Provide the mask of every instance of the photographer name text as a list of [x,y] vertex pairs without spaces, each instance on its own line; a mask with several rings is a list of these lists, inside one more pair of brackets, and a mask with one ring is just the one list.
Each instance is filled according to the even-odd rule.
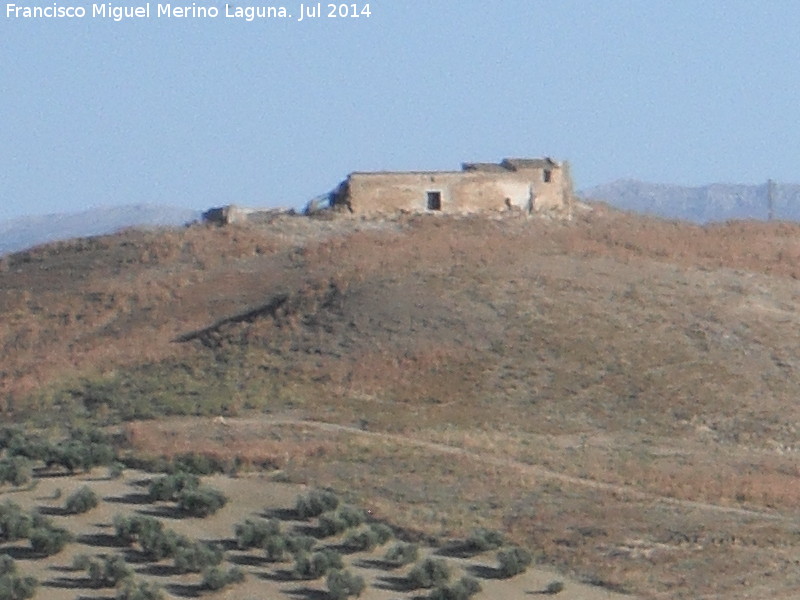
[[292,19],[298,22],[320,19],[370,18],[372,15],[369,3],[301,3],[292,8],[286,6],[270,5],[237,5],[226,3],[224,7],[206,6],[196,4],[148,3],[136,5],[118,5],[111,3],[102,3],[83,6],[54,3],[46,5],[31,6],[20,4],[6,3],[5,19],[104,19],[120,22],[124,20],[169,19],[236,19],[250,22],[267,19]]

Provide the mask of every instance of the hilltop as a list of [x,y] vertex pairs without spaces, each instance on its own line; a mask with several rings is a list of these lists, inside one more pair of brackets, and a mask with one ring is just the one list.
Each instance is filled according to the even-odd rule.
[[[4,418],[11,421],[126,423],[126,440],[139,451],[168,454],[192,448],[272,463],[290,480],[328,486],[347,493],[376,514],[423,536],[461,535],[474,524],[500,528],[516,541],[541,551],[544,562],[580,580],[646,597],[787,597],[800,583],[795,561],[800,545],[800,473],[796,465],[798,373],[795,325],[800,225],[742,222],[706,227],[621,213],[601,204],[568,223],[509,215],[501,218],[421,216],[372,221],[280,217],[270,224],[124,233],[59,243],[4,257],[0,263],[0,332]],[[207,424],[219,414],[228,419],[224,442],[212,436]]]

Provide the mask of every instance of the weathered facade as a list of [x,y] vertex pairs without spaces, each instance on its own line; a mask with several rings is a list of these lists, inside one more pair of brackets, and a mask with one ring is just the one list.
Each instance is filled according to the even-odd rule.
[[505,159],[499,163],[464,163],[461,171],[396,172],[357,172],[350,174],[331,196],[331,206],[358,215],[370,216],[400,212],[428,212],[459,213],[518,210],[528,213],[548,213],[564,216],[570,215],[573,201],[572,184],[567,163],[559,163],[549,158],[537,159]]

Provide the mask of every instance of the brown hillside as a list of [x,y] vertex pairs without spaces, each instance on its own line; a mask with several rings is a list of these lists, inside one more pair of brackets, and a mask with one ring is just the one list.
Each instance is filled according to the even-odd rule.
[[800,475],[796,460],[798,408],[796,309],[800,227],[786,224],[734,223],[705,227],[639,217],[600,207],[571,223],[506,219],[413,217],[383,222],[283,219],[261,227],[193,228],[159,233],[135,232],[48,246],[5,258],[0,265],[0,389],[8,418],[22,418],[33,407],[54,412],[59,405],[102,415],[145,416],[141,407],[121,406],[137,396],[164,408],[160,412],[238,415],[222,444],[203,423],[183,420],[128,425],[130,443],[152,451],[173,452],[191,447],[268,456],[294,478],[347,490],[388,518],[431,535],[455,535],[476,523],[503,528],[519,542],[543,550],[545,560],[586,580],[652,597],[747,597],[754,593],[777,597],[800,587],[796,561],[800,548]]

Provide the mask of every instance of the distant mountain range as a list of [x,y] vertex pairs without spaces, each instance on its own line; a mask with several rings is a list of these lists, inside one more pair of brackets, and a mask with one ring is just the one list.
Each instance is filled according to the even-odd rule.
[[191,209],[144,204],[92,209],[80,212],[21,217],[0,222],[0,255],[25,249],[39,244],[71,238],[107,234],[129,227],[146,227],[179,226],[200,218],[202,212]]
[[[648,183],[634,180],[622,180],[580,191],[579,196],[587,200],[600,200],[620,209],[701,223],[739,219],[769,219],[769,187],[767,183],[758,185],[716,184],[698,187]],[[0,222],[0,255],[25,249],[39,244],[71,238],[108,234],[127,227],[179,226],[201,218],[201,211],[175,207],[143,204],[93,209],[81,212],[22,217]],[[800,184],[773,184],[773,217],[779,220],[800,221]]]
[[[670,218],[682,219],[698,223],[736,219],[750,219],[765,220],[769,218],[769,187],[767,183],[757,185],[715,184],[699,187],[686,187],[677,185],[648,183],[632,180],[622,180],[584,190],[579,195],[585,199],[602,200],[617,208]],[[800,221],[800,184],[773,184],[773,217],[778,220]]]

